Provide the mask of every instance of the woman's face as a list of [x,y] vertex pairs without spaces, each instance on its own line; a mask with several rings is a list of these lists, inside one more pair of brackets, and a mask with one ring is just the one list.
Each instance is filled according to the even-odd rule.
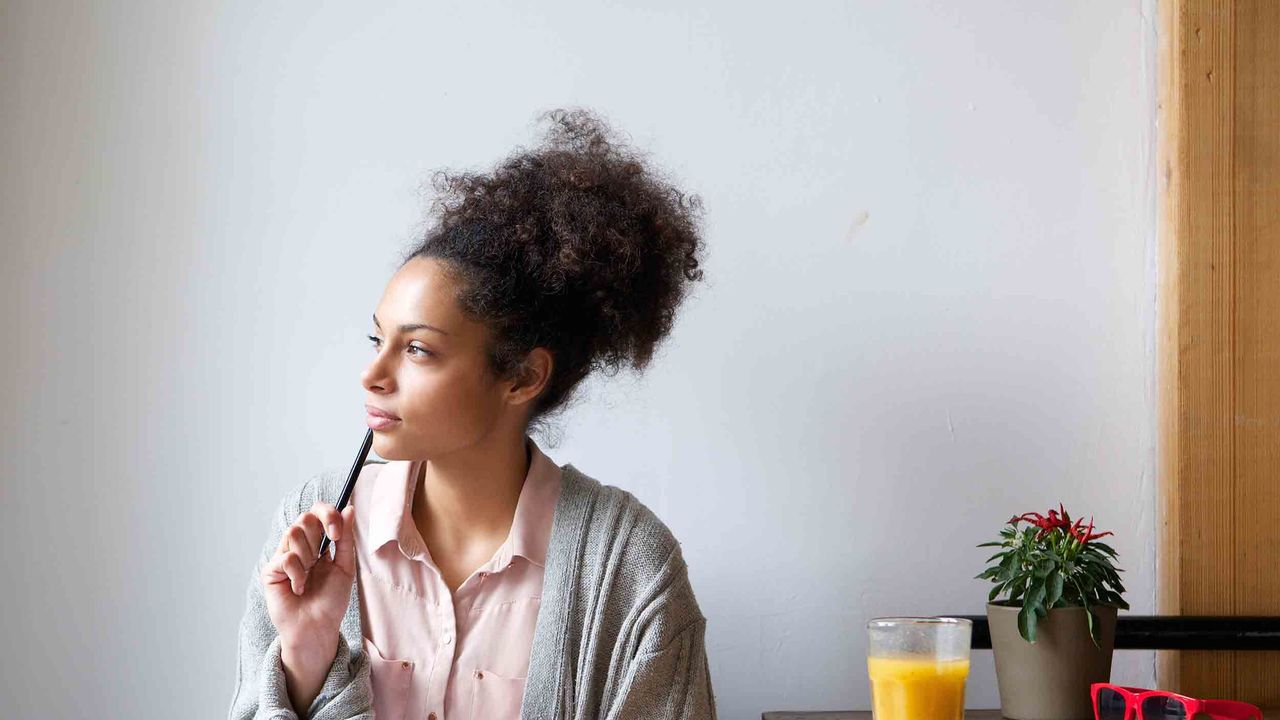
[[392,277],[375,311],[370,341],[373,358],[362,374],[366,405],[400,418],[382,429],[375,428],[373,451],[386,460],[438,458],[480,442],[504,419],[512,419],[524,406],[512,406],[508,391],[512,383],[499,381],[489,375],[485,351],[487,328],[464,317],[454,296],[457,288],[439,260],[415,256]]

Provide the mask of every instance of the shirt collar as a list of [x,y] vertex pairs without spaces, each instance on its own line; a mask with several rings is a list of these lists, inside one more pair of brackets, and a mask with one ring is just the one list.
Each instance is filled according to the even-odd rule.
[[[560,491],[562,469],[546,456],[532,439],[526,436],[526,444],[530,451],[530,465],[518,499],[511,528],[507,538],[484,569],[494,573],[509,565],[517,555],[540,567],[544,567],[555,507]],[[403,555],[412,559],[426,554],[427,549],[412,519],[412,501],[423,460],[389,461],[377,475],[370,493],[370,530],[368,535],[371,553],[395,539]]]

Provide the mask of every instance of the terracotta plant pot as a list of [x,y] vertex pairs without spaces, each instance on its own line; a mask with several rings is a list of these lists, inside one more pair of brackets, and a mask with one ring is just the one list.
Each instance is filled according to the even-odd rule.
[[1114,644],[1117,611],[1116,607],[1093,607],[1098,622],[1100,647],[1095,647],[1089,633],[1085,611],[1080,607],[1051,609],[1037,624],[1037,642],[1033,644],[1024,640],[1017,629],[1020,606],[991,603],[987,610],[1003,716],[1012,720],[1094,720],[1089,689],[1092,682],[1109,682]]

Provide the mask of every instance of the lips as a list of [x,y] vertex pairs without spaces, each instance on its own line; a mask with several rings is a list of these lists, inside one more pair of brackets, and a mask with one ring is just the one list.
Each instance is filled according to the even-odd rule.
[[400,418],[387,411],[372,405],[366,405],[366,413],[367,411],[366,423],[370,429],[377,431],[387,431],[402,422]]
[[371,405],[365,405],[367,414],[373,417],[391,420],[397,420],[402,419],[391,413]]
[[376,431],[385,431],[397,426],[402,421],[397,419],[391,419],[370,414],[366,416],[366,423],[369,428]]

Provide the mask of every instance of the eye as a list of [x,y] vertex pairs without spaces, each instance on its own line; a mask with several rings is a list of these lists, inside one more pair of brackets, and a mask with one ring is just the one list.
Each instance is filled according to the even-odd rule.
[[[411,350],[416,351],[424,357],[434,356],[435,353],[423,347],[412,345],[407,346]],[[375,349],[381,344],[381,339],[372,335],[368,335],[367,338]]]

